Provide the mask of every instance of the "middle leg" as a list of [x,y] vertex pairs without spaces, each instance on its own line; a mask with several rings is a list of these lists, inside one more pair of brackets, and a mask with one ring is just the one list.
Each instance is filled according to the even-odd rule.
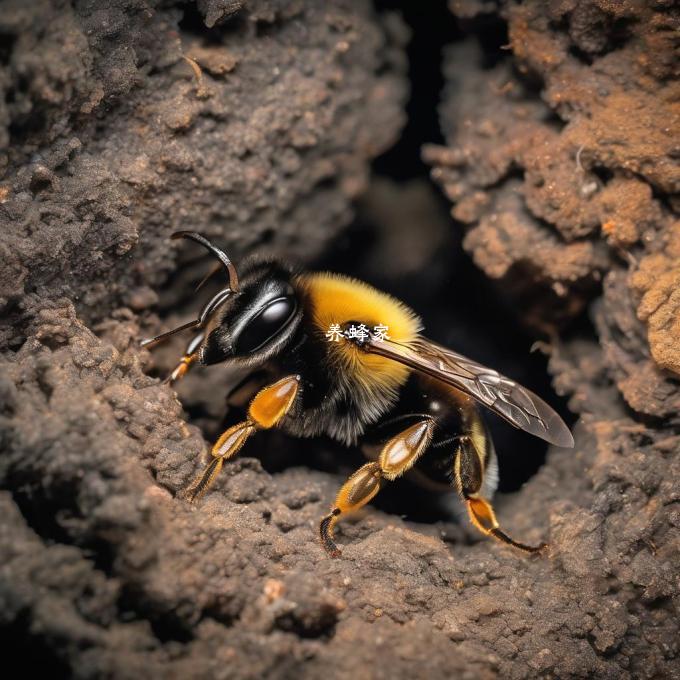
[[383,447],[377,461],[365,464],[350,477],[341,488],[330,513],[322,519],[319,530],[323,547],[331,557],[339,557],[342,553],[333,539],[333,529],[341,516],[359,509],[371,500],[378,492],[385,481],[392,481],[411,468],[427,448],[432,438],[434,419],[428,416],[424,417],[389,440]]

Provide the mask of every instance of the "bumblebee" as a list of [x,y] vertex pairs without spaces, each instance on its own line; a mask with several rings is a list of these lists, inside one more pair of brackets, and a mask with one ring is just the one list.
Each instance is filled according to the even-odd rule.
[[350,447],[363,438],[368,462],[351,475],[341,488],[329,513],[320,520],[319,533],[323,548],[332,558],[341,555],[332,535],[337,521],[373,500],[382,486],[415,468],[431,482],[455,489],[465,505],[471,522],[480,532],[528,553],[542,552],[546,545],[530,546],[510,538],[500,527],[490,501],[498,482],[496,453],[478,406],[482,405],[521,429],[560,447],[573,447],[572,434],[557,413],[535,394],[510,379],[422,336],[420,318],[405,304],[363,282],[339,274],[296,271],[277,261],[250,261],[239,273],[225,252],[198,233],[185,231],[173,234],[173,238],[188,238],[205,246],[219,261],[209,276],[224,269],[229,283],[209,300],[194,321],[141,343],[149,347],[180,331],[194,328],[197,332],[168,381],[178,381],[193,364],[230,364],[266,374],[269,380],[250,399],[245,419],[228,428],[213,445],[209,464],[184,493],[191,502],[197,501],[209,488],[226,461],[234,457],[248,439],[259,430],[278,428],[296,437],[310,437],[326,434]]

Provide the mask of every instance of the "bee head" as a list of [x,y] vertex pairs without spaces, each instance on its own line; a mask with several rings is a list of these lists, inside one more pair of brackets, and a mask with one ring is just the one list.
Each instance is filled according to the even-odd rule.
[[[172,238],[186,238],[196,241],[208,249],[220,262],[228,277],[229,284],[213,296],[202,309],[197,319],[165,333],[142,342],[142,346],[153,345],[183,330],[196,329],[202,331],[191,345],[198,348],[198,358],[201,363],[208,365],[232,359],[250,365],[262,363],[272,356],[290,340],[302,316],[302,311],[291,282],[292,272],[276,262],[250,262],[239,277],[234,265],[224,251],[196,232],[183,231],[173,234]],[[198,289],[203,285],[209,276],[198,285]]]
[[249,265],[242,274],[240,289],[221,303],[206,326],[205,338],[199,351],[199,361],[207,365],[233,359],[250,364],[263,362],[284,346],[292,337],[301,317],[300,305],[291,282],[291,273],[278,262],[260,262]]

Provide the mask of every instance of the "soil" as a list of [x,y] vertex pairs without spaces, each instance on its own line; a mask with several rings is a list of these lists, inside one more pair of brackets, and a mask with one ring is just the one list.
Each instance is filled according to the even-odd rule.
[[[397,142],[406,119],[408,26],[394,12],[378,11],[367,1],[200,0],[196,3],[131,1],[70,3],[5,1],[0,18],[0,220],[2,229],[0,279],[0,620],[6,655],[29,673],[49,668],[53,677],[98,678],[670,678],[679,677],[680,265],[677,64],[672,57],[679,17],[670,2],[449,2],[459,26],[445,57],[440,119],[443,139],[422,149],[433,179],[450,201],[453,220],[438,218],[436,197],[428,184],[370,180],[372,160]],[[198,370],[174,391],[160,380],[183,349],[179,338],[151,355],[138,340],[190,318],[198,308],[191,287],[206,273],[206,258],[168,238],[173,231],[191,228],[218,240],[236,261],[252,252],[267,252],[308,262],[331,257],[363,194],[362,215],[380,225],[381,235],[366,267],[411,276],[437,254],[453,264],[460,252],[444,238],[447,230],[463,233],[462,245],[488,279],[489,304],[509,304],[525,330],[548,355],[554,390],[568,399],[576,442],[574,451],[554,450],[519,492],[499,495],[496,510],[507,532],[526,542],[551,544],[546,558],[530,558],[478,536],[443,512],[426,522],[381,506],[365,509],[339,526],[342,559],[328,559],[315,537],[319,520],[356,459],[326,441],[294,442],[275,435],[243,450],[197,507],[182,499],[225,415],[224,386],[233,377],[221,368]],[[461,295],[444,270],[432,269],[448,299]],[[430,247],[413,238],[407,223],[421,220]],[[395,246],[394,234],[413,245]],[[271,456],[286,450],[284,465]]]

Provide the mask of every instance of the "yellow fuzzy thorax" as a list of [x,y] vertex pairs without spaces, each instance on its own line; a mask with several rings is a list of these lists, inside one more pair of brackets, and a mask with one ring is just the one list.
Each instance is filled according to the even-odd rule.
[[370,330],[379,325],[388,326],[387,336],[397,342],[407,344],[417,339],[421,324],[419,319],[411,309],[395,298],[359,280],[336,274],[323,272],[303,274],[297,278],[296,282],[303,292],[316,330],[329,349],[329,358],[337,363],[341,371],[370,392],[381,390],[394,393],[407,379],[410,369],[396,362],[374,354],[369,354],[352,343],[342,339],[338,342],[330,342],[325,335],[333,324],[343,325],[350,321],[362,323]]

